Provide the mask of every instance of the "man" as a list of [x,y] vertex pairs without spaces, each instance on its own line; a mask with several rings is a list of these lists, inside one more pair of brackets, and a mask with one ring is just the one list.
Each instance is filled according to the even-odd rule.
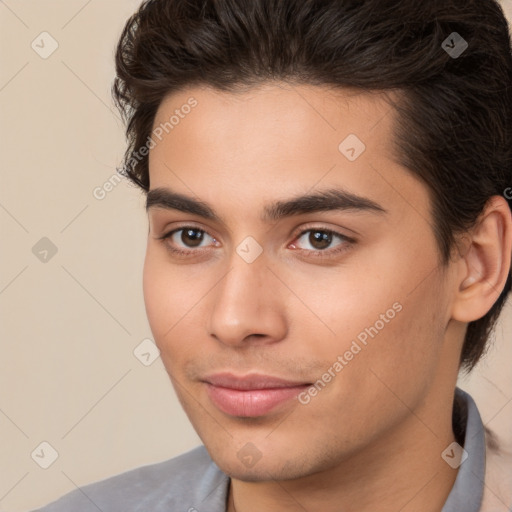
[[484,475],[498,463],[486,445],[486,434],[474,400],[455,386],[459,369],[471,370],[485,351],[487,339],[511,286],[512,220],[506,190],[512,182],[512,59],[509,30],[502,11],[494,0],[405,1],[295,0],[150,0],[129,20],[118,44],[114,96],[129,125],[124,173],[147,194],[149,232],[143,280],[146,309],[152,332],[178,397],[204,446],[164,463],[143,467],[75,491],[43,511],[183,511],[216,512],[293,511],[466,512],[512,510],[505,471],[492,481]]

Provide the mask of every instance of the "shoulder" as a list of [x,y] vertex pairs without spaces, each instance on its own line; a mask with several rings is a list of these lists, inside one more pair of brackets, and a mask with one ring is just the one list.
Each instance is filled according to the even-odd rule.
[[140,512],[150,510],[154,512],[172,511],[171,506],[179,505],[181,510],[188,511],[203,503],[205,499],[216,500],[221,504],[225,498],[229,479],[213,462],[203,445],[186,453],[166,461],[141,467],[77,489],[35,512],[102,512]]

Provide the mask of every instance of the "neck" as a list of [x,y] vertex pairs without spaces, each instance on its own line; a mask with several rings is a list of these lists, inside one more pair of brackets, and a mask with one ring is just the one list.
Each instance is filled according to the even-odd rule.
[[441,407],[439,403],[427,410],[411,412],[404,421],[354,454],[345,457],[332,468],[294,480],[282,481],[245,482],[237,479],[231,479],[228,500],[228,512],[253,512],[264,510],[271,512],[303,512],[307,510],[321,510],[325,512],[338,512],[342,510],[349,512],[397,512],[440,512],[456,479],[457,470],[451,468],[441,457],[441,453],[455,440],[452,428],[452,401],[448,400]]

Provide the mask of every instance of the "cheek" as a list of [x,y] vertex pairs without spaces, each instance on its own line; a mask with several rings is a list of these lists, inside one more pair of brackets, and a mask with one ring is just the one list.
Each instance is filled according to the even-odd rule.
[[[309,334],[319,340],[313,347],[318,358],[328,361],[350,349],[352,341],[358,340],[363,348],[365,340],[369,344],[372,339],[381,339],[403,315],[403,303],[408,284],[395,277],[391,264],[387,266],[383,257],[375,257],[372,262],[361,260],[348,267],[341,266],[337,269],[313,268],[301,276],[297,273],[284,276],[283,280],[293,284],[293,294],[289,298],[293,307],[289,309],[291,325],[299,325],[301,331],[306,328]],[[295,341],[305,340],[301,333]]]
[[185,310],[187,302],[186,295],[187,291],[178,275],[171,265],[166,264],[162,257],[154,250],[148,247],[144,264],[143,277],[143,292],[147,317],[156,343],[164,356],[164,345],[168,339],[172,339],[173,332],[181,317],[187,314]]
[[[363,386],[371,384],[374,393],[393,401],[397,397],[404,403],[412,406],[434,381],[442,354],[444,337],[443,300],[437,286],[425,283],[412,294],[402,294],[399,301],[401,308],[388,323],[374,323],[371,330],[366,328],[363,332],[368,335],[365,345],[360,355],[360,375],[364,374],[365,378],[360,377]],[[373,392],[368,388],[368,393]]]
[[171,320],[172,310],[169,303],[172,295],[167,292],[165,268],[157,260],[148,246],[144,263],[143,274],[143,293],[147,317],[156,342],[160,339],[165,323]]
[[[435,272],[425,279],[432,265],[413,265],[412,261],[393,259],[382,256],[379,260],[380,265],[365,265],[366,271],[340,275],[338,282],[331,280],[323,282],[323,293],[312,292],[316,288],[309,288],[309,299],[318,306],[319,316],[331,332],[326,331],[317,320],[310,320],[311,334],[314,321],[327,334],[314,346],[314,357],[323,361],[328,370],[342,356],[342,371],[339,365],[336,380],[342,395],[366,390],[365,396],[373,396],[380,387],[383,393],[389,394],[391,390],[406,399],[410,398],[433,380],[442,353],[445,331],[447,300],[442,278]],[[307,286],[299,291],[306,295]]]
[[143,270],[143,292],[147,318],[156,344],[160,350],[162,359],[166,368],[170,369],[171,362],[175,365],[187,356],[189,351],[193,350],[194,344],[185,341],[195,338],[199,339],[199,330],[202,325],[195,316],[200,308],[201,302],[212,286],[209,280],[205,279],[204,270],[190,266],[171,265],[157,249],[148,247]]
[[[325,425],[335,438],[340,433],[340,425],[350,417],[350,425],[344,427],[347,438],[357,439],[363,431],[371,435],[403,417],[410,410],[415,410],[436,377],[436,372],[441,354],[443,336],[442,323],[428,304],[429,300],[435,301],[436,294],[429,295],[424,289],[418,296],[402,298],[394,316],[388,312],[388,323],[378,323],[380,313],[386,315],[386,301],[374,299],[365,302],[365,307],[344,318],[345,325],[340,318],[338,325],[338,337],[330,343],[318,343],[324,363],[323,375],[317,375],[326,385],[317,382],[318,393],[311,397],[302,397],[309,402],[304,406],[302,422],[312,428],[319,424]],[[346,335],[343,327],[350,322],[351,333]],[[329,369],[334,376],[329,376]],[[316,348],[315,357],[319,354]]]

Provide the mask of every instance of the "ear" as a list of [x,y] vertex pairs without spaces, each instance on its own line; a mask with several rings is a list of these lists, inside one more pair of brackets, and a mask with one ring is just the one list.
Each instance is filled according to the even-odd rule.
[[452,318],[461,322],[471,322],[483,317],[489,311],[500,295],[504,287],[510,271],[512,251],[512,216],[507,201],[501,196],[492,196],[487,203],[476,224],[468,235],[469,237],[465,252],[457,263],[459,269],[456,283],[458,287],[452,306]]

